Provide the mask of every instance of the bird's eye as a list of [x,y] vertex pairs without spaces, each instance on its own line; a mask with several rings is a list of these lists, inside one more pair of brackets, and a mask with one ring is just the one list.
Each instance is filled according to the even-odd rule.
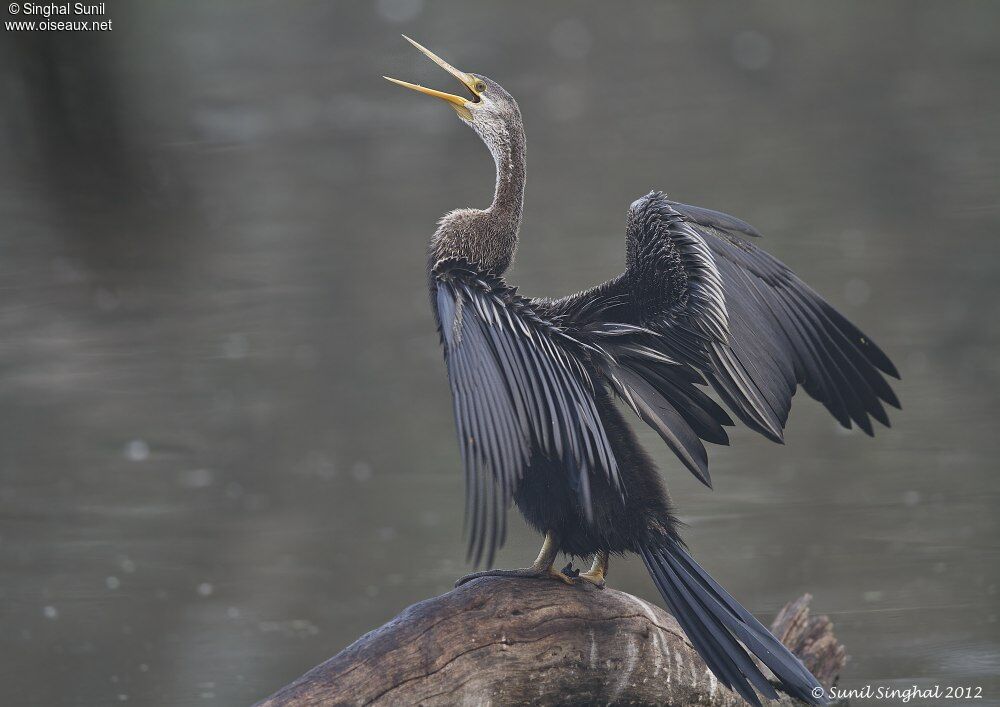
[[485,92],[487,87],[485,83],[481,81],[476,81],[474,88],[477,93],[481,93]]

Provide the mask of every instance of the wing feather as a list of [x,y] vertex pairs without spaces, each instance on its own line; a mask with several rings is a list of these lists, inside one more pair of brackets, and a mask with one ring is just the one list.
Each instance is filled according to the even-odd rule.
[[438,263],[431,274],[435,306],[453,398],[454,410],[466,480],[466,525],[469,535],[469,556],[477,565],[484,559],[489,563],[506,536],[506,511],[518,484],[535,454],[561,464],[586,513],[590,516],[590,475],[597,474],[621,491],[617,462],[594,398],[595,388],[587,362],[591,346],[572,337],[562,328],[540,316],[527,301],[499,279],[477,273],[472,265],[455,259]]
[[[671,341],[672,351],[683,351],[686,361],[701,371],[729,408],[748,426],[780,442],[796,387],[801,384],[809,395],[820,401],[845,428],[855,424],[869,435],[874,433],[871,419],[889,425],[883,402],[897,406],[899,401],[882,374],[898,377],[898,372],[880,348],[780,262],[739,235],[760,235],[730,216],[667,201],[663,194],[653,193],[632,204],[627,239],[646,243],[645,249],[693,247],[687,244],[694,238],[704,246],[698,252],[701,259],[712,264],[685,270],[689,290],[695,293],[713,267],[721,284],[722,302],[712,304],[726,313],[721,335],[718,315],[706,316],[704,307],[692,306],[692,299],[665,296],[661,291],[657,308],[648,304],[655,301],[657,280],[640,263],[631,268],[632,297],[648,302],[638,324],[649,326]],[[691,330],[709,332],[708,341],[692,340]],[[701,353],[690,350],[702,342]]]
[[885,376],[900,377],[884,351],[779,261],[743,237],[761,235],[747,223],[720,212],[673,202],[655,191],[631,204],[626,231],[626,273],[583,293],[558,300],[535,300],[538,309],[589,344],[597,341],[608,356],[597,364],[603,376],[640,418],[656,430],[697,478],[711,485],[702,441],[729,443],[724,427],[733,423],[725,412],[697,386],[707,383],[741,422],[774,441],[781,442],[792,399],[799,386],[824,405],[840,424],[874,434],[872,419],[889,427],[885,404],[899,408],[899,401]]

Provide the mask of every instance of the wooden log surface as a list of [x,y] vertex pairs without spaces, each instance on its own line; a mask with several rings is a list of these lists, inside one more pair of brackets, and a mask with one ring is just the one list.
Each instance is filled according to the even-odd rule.
[[[670,614],[642,599],[610,588],[599,590],[590,585],[567,586],[556,581],[489,577],[478,579],[445,594],[414,605],[261,702],[258,707],[321,705],[418,705],[601,704],[729,706],[747,704],[716,681]],[[845,649],[835,640],[829,619],[809,615],[809,594],[789,603],[776,618],[771,629],[828,688],[847,661]],[[786,696],[779,704],[796,704]]]

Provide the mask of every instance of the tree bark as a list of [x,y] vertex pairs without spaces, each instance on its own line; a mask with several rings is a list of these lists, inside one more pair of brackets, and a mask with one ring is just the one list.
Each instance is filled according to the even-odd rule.
[[[601,704],[730,706],[746,703],[716,681],[670,614],[635,596],[611,589],[600,590],[586,584],[570,587],[554,581],[489,577],[475,580],[446,594],[412,605],[385,625],[365,635],[333,657],[259,703],[259,707],[322,705],[420,705]],[[846,649],[837,642],[827,617],[809,617],[809,594],[787,604],[774,621],[771,629],[806,665],[827,688],[847,662]],[[780,704],[796,704],[786,696]]]

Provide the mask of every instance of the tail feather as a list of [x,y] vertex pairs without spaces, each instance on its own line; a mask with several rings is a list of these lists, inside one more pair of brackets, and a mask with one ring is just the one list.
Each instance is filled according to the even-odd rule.
[[793,697],[811,704],[823,704],[822,691],[819,698],[813,691],[821,687],[818,681],[788,649],[697,564],[678,541],[670,540],[664,547],[643,548],[641,554],[649,572],[662,597],[696,649],[719,680],[753,705],[761,704],[755,689],[767,699],[778,699],[775,688],[751,659],[748,650],[767,666],[779,681],[781,689]]

